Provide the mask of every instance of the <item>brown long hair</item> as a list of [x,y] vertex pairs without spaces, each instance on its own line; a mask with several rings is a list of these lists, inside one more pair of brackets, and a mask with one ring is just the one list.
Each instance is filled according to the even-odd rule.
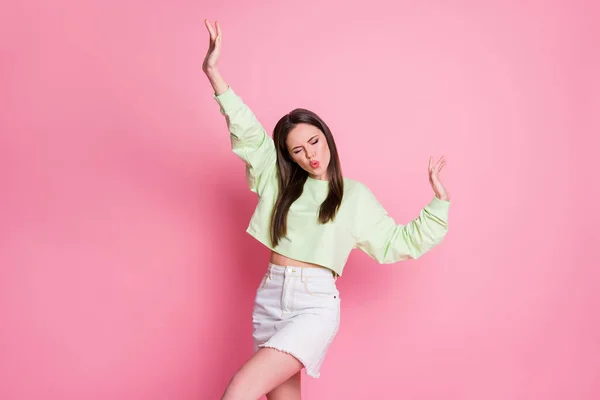
[[287,148],[286,142],[289,132],[297,125],[301,123],[309,124],[322,131],[327,141],[331,157],[327,170],[329,178],[329,191],[327,196],[320,207],[318,221],[323,224],[333,221],[341,204],[343,196],[343,177],[338,154],[334,139],[328,126],[318,115],[311,111],[301,108],[297,108],[284,116],[279,120],[274,129],[273,138],[277,152],[277,160],[279,184],[279,192],[271,216],[271,238],[274,248],[278,244],[280,239],[287,234],[287,217],[290,207],[302,194],[304,185],[309,176],[307,172],[292,160]]

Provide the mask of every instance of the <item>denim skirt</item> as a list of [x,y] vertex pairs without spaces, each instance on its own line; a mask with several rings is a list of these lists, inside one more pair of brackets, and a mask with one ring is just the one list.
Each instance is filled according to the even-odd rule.
[[292,266],[281,266],[270,263],[257,290],[252,314],[254,351],[264,347],[273,348],[291,355],[302,363],[308,376],[315,378],[320,377],[320,370],[328,349],[338,331],[340,323],[340,298],[336,283],[336,278],[331,270],[323,268],[304,268]]

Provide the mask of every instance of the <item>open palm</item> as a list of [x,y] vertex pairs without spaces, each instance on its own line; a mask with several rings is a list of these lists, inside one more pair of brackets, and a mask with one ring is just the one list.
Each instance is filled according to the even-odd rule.
[[209,33],[209,47],[202,66],[204,72],[208,72],[209,70],[213,70],[218,68],[218,62],[220,57],[221,51],[222,32],[218,21],[215,22],[215,28],[213,28],[209,20],[205,20],[205,25]]
[[434,163],[433,157],[430,157],[429,162],[429,169],[428,167],[429,174],[429,180],[432,187],[435,193],[436,197],[442,200],[449,201],[449,195],[447,191],[441,181],[440,176],[440,172],[447,162],[443,155],[438,161]]

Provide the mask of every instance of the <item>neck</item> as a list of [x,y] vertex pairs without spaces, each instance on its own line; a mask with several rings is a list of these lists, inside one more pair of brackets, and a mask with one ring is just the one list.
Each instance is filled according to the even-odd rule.
[[310,174],[309,173],[309,177],[312,179],[316,180],[329,181],[327,174],[319,175],[321,176]]

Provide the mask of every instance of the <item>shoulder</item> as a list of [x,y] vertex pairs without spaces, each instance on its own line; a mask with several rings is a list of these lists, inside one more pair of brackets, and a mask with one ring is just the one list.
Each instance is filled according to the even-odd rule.
[[386,216],[387,212],[380,203],[370,188],[364,183],[355,179],[344,178],[344,201],[352,211],[354,213],[352,217],[356,224],[362,226],[362,224],[380,220],[382,216]]
[[360,191],[369,190],[367,186],[363,182],[353,179],[344,176],[344,186],[345,190],[354,191]]
[[364,183],[354,179],[344,177],[344,196],[346,196],[357,199],[367,199],[373,196],[373,194],[369,188]]

